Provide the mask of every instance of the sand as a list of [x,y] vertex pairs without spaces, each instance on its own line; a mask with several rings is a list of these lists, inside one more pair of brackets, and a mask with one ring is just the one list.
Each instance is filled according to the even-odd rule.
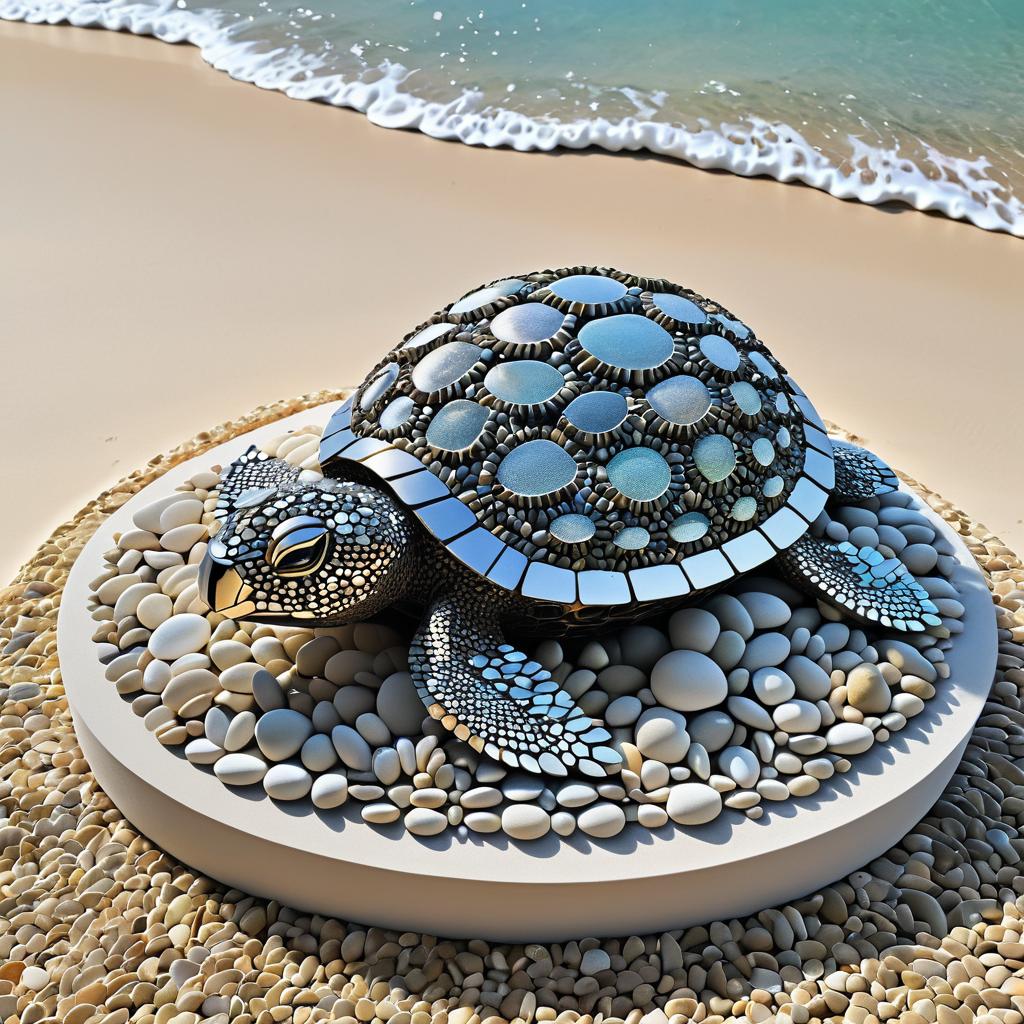
[[[4,358],[0,396],[10,498],[0,509],[0,578],[9,579],[40,537],[132,467],[199,430],[274,398],[357,382],[390,346],[434,308],[472,286],[512,271],[587,262],[667,276],[715,297],[752,323],[829,418],[857,432],[880,454],[964,508],[1018,549],[1024,546],[1024,487],[1018,425],[1024,249],[1018,240],[931,216],[842,202],[807,188],[700,171],[655,158],[587,153],[544,155],[482,150],[376,128],[355,113],[294,101],[235,82],[205,66],[194,49],[108,32],[0,23],[3,231],[0,265]],[[152,373],[152,389],[138,387],[139,368]]]

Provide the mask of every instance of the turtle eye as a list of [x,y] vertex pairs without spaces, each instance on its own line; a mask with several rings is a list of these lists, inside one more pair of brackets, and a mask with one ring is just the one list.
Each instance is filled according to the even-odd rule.
[[273,533],[265,558],[278,575],[292,577],[310,575],[323,565],[329,549],[330,539],[329,531],[323,522],[313,517],[301,516],[285,521]]

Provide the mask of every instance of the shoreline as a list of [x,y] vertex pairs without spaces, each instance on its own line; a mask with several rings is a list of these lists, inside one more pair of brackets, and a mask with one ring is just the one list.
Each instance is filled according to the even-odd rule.
[[[441,144],[421,133],[381,131],[363,117],[257,89],[212,71],[195,49],[124,33],[0,22],[0,106],[10,150],[2,176],[9,243],[0,254],[0,294],[8,311],[4,401],[10,468],[20,499],[1,512],[0,572],[10,580],[38,537],[132,467],[192,434],[277,397],[358,383],[390,346],[439,305],[485,280],[541,266],[601,263],[667,276],[718,299],[752,324],[828,418],[855,432],[894,466],[934,488],[1018,549],[1024,546],[1024,480],[1012,475],[1021,462],[1013,417],[1024,361],[1016,334],[1024,307],[1018,288],[1024,261],[1017,239],[937,216],[844,201],[808,187],[786,187],[774,180],[704,172],[670,159],[587,150],[544,153]],[[147,371],[161,380],[160,400],[134,382]]]

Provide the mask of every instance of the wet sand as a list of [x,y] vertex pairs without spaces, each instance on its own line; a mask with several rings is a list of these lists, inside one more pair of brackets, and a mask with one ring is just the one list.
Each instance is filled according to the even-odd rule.
[[845,203],[811,189],[700,171],[661,159],[598,153],[532,154],[477,149],[376,128],[356,113],[296,101],[232,81],[203,63],[194,48],[101,31],[0,23],[1,196],[0,305],[4,313],[0,400],[9,498],[0,509],[0,578],[9,579],[41,538],[92,496],[157,453],[206,428],[275,398],[358,382],[391,345],[435,308],[483,280],[545,266],[598,263],[670,277],[718,299],[752,324],[809,393],[823,415],[860,434],[879,454],[949,498],[1020,550],[1024,548],[1024,457],[1020,437],[1024,248],[1019,240],[932,216]]

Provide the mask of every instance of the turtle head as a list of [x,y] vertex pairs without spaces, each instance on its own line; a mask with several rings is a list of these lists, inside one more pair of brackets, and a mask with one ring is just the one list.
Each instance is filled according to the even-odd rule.
[[401,597],[415,571],[414,530],[404,509],[390,495],[371,486],[344,481],[309,479],[295,467],[251,449],[226,470],[220,489],[217,513],[223,524],[210,542],[200,570],[199,590],[211,609],[227,617],[287,625],[330,626],[369,618]]

